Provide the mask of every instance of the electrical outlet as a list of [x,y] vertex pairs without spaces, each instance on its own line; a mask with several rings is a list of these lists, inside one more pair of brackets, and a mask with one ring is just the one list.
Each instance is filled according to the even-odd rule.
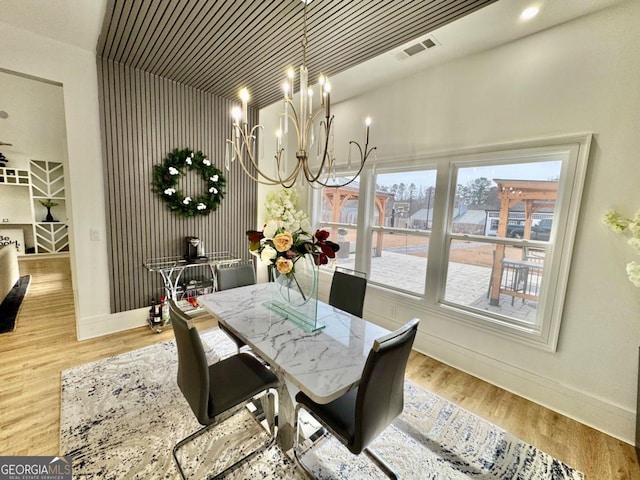
[[2,218],[2,222],[5,223],[9,223],[10,219],[8,218]]
[[91,228],[93,229],[90,229],[90,239],[93,241],[99,241],[101,240],[101,236],[99,230],[95,229]]

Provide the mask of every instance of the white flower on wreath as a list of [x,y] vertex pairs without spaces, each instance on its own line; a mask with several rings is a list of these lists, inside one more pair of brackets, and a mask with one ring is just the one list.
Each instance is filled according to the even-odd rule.
[[183,203],[183,204],[187,205],[192,201],[191,197],[188,196],[184,198]]
[[196,208],[198,209],[196,210],[202,210],[206,209],[206,205],[202,203],[198,203]]
[[[616,232],[627,232],[631,235],[627,243],[640,255],[640,209],[635,212],[633,218],[629,218],[616,212],[611,210],[606,212],[602,219],[604,223]],[[640,264],[632,260],[626,266],[626,272],[630,281],[637,287],[640,287]]]
[[188,165],[192,165],[192,157],[187,157],[186,160],[185,160]]
[[202,163],[206,166],[211,166],[211,162],[206,158],[204,158]]
[[218,192],[217,188],[213,187],[210,187],[209,190],[210,194],[211,193],[217,194]]
[[170,175],[177,175],[179,174],[179,170],[174,167],[170,166],[168,170]]
[[164,190],[164,193],[169,196],[173,195],[176,191],[174,188],[168,188]]
[[219,176],[216,174],[212,176],[211,175],[210,180],[213,182],[217,182],[219,180]]

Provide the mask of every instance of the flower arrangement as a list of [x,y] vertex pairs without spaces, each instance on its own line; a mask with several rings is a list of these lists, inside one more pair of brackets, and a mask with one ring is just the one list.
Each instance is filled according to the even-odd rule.
[[282,226],[286,231],[293,232],[302,229],[308,232],[311,228],[308,222],[309,219],[306,213],[296,208],[298,197],[298,193],[295,188],[285,189],[283,188],[279,190],[270,192],[266,195],[265,208],[266,212],[265,223],[274,220],[281,222]]
[[[327,264],[329,258],[335,258],[335,254],[339,249],[339,245],[328,240],[329,232],[322,230],[318,230],[312,235],[302,228],[292,231],[286,229],[283,222],[272,220],[265,225],[263,231],[251,230],[247,231],[250,253],[258,257],[262,263],[274,268],[280,273],[289,276],[295,274],[295,262],[301,257],[307,254],[313,255],[315,265],[322,265]],[[308,226],[308,221],[303,221],[304,227]]]
[[[606,212],[603,217],[603,222],[613,230],[617,232],[628,232],[631,236],[627,243],[640,255],[640,210],[636,211],[633,218],[629,218],[616,212],[611,210]],[[640,288],[640,264],[632,260],[626,266],[626,271],[630,281],[636,286]]]

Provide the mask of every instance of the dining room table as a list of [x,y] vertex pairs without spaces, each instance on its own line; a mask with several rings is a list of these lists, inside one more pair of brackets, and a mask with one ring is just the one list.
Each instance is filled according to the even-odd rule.
[[286,453],[293,447],[294,404],[296,392],[301,391],[318,403],[329,403],[358,385],[365,363],[375,339],[387,334],[388,330],[323,302],[317,300],[317,319],[324,327],[315,331],[310,331],[269,307],[278,295],[274,283],[261,283],[212,293],[198,297],[199,304],[216,317],[219,322],[245,342],[258,357],[268,363],[280,380],[278,391],[278,420],[277,441]]

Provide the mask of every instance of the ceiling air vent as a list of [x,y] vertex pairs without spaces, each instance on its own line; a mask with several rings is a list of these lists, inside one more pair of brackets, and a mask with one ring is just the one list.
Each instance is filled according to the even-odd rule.
[[426,49],[427,48],[421,44],[423,43],[419,43],[414,45],[403,50],[403,52],[409,56],[412,56]]
[[403,60],[410,57],[420,53],[428,49],[441,45],[440,43],[434,36],[430,35],[427,38],[396,53],[395,56],[398,60]]

